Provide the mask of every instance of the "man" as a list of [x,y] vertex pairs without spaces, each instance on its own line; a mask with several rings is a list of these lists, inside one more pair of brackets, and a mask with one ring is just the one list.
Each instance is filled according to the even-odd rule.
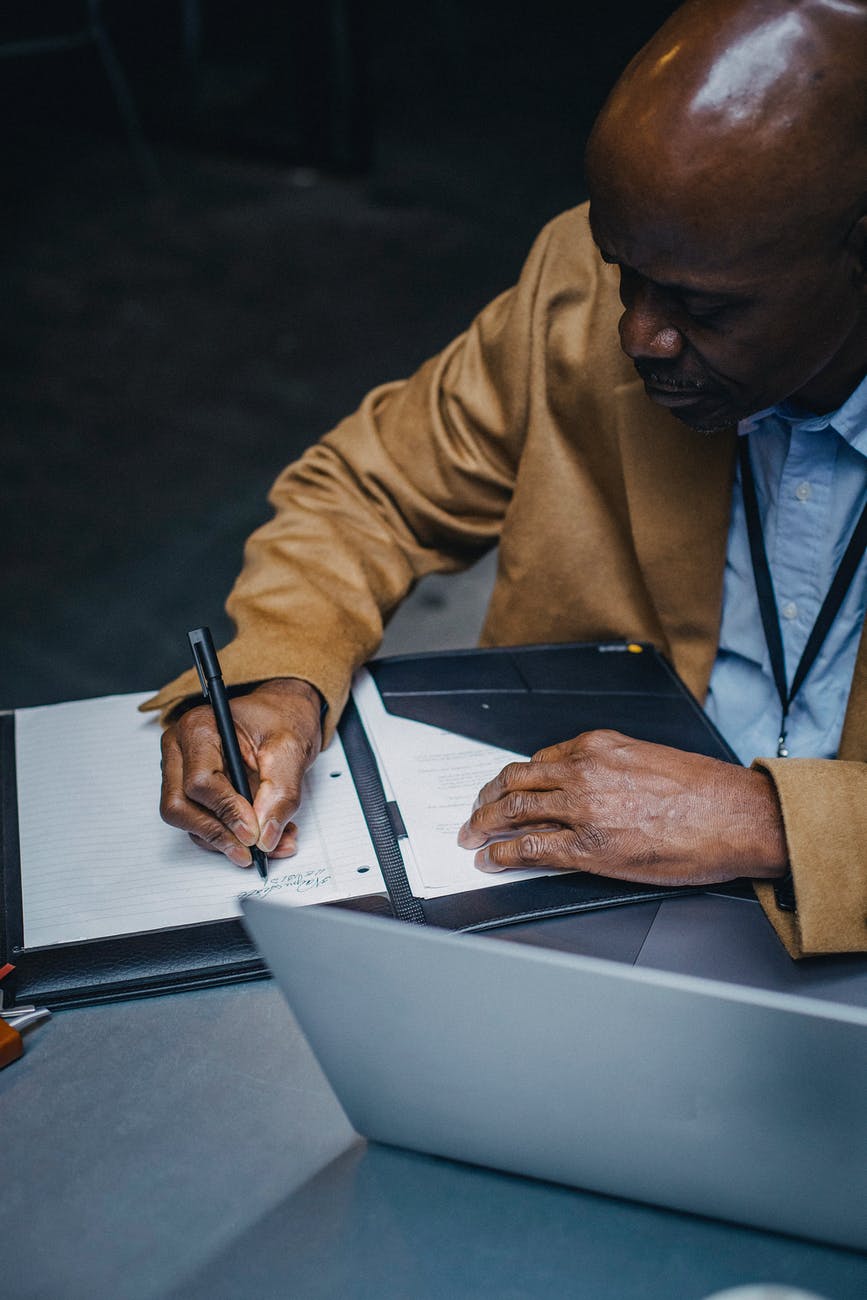
[[[506,770],[483,790],[460,836],[483,872],[530,864],[582,869],[632,880],[698,884],[749,875],[791,954],[867,949],[867,647],[858,651],[867,587],[862,560],[803,684],[791,700],[798,662],[867,493],[867,6],[851,0],[689,0],[627,67],[595,126],[586,155],[590,208],[563,214],[540,234],[517,286],[485,309],[469,330],[406,383],[386,385],[278,479],[272,495],[277,517],[250,538],[244,569],[227,604],[239,633],[223,654],[226,681],[254,685],[232,705],[245,759],[260,781],[252,809],[228,785],[209,709],[190,709],[164,733],[164,818],[244,866],[254,843],[278,858],[292,853],[301,775],[320,747],[320,700],[327,702],[326,739],[337,722],[353,668],[376,650],[384,620],[421,575],[464,566],[500,540],[499,573],[482,637],[484,644],[622,638],[656,642],[750,766],[743,769],[603,731],[578,737]],[[782,652],[766,648],[748,537],[770,556],[771,600],[783,615]],[[196,686],[187,673],[151,701],[170,717]],[[779,909],[770,882],[792,871],[797,912]]]

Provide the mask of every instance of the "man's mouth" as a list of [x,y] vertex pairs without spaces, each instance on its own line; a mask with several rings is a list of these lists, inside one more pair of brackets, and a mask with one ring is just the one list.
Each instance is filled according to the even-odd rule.
[[708,395],[708,385],[702,382],[680,383],[669,379],[664,375],[648,367],[636,364],[636,369],[645,386],[648,396],[658,404],[669,407],[686,406],[697,402]]
[[662,386],[652,385],[645,380],[645,389],[650,399],[662,406],[673,408],[693,405],[701,401],[705,394],[703,390],[694,388],[679,388],[672,386]]

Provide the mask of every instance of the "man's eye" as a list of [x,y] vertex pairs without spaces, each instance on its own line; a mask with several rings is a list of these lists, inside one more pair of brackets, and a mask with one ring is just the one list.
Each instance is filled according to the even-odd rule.
[[731,304],[691,304],[686,300],[682,305],[690,318],[698,322],[710,324],[721,318]]

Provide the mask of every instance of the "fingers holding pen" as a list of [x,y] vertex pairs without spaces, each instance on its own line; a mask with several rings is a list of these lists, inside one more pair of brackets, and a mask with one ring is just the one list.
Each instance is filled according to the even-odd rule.
[[271,857],[287,856],[294,852],[297,830],[291,819],[301,804],[304,774],[319,754],[321,745],[321,702],[317,693],[305,682],[287,679],[264,684],[248,697],[249,708],[257,711],[250,721],[255,733],[257,785],[253,805],[260,831],[258,846]]
[[260,829],[258,844],[269,855],[279,856],[289,850],[294,851],[296,828],[291,819],[301,803],[303,776],[317,755],[319,748],[318,741],[309,735],[298,735],[294,730],[270,736],[258,751],[258,784],[253,805]]
[[287,858],[296,852],[297,827],[292,819],[300,804],[304,774],[319,752],[321,741],[321,700],[314,688],[301,680],[281,679],[262,684],[248,694],[231,700],[230,706],[237,742],[253,795],[252,804],[236,792],[225,771],[226,764],[213,711],[209,706],[196,706],[167,728],[163,738],[163,787],[160,812],[166,822],[189,833],[197,844],[222,853],[238,865],[251,865],[251,848],[255,845],[272,858]]
[[191,716],[206,711],[196,709],[187,714],[175,725],[167,729],[162,738],[162,763],[163,777],[160,810],[163,821],[187,832],[200,845],[225,855],[238,866],[250,866],[252,862],[250,847],[256,843],[259,833],[258,823],[251,805],[236,793],[222,770],[222,755],[215,729],[209,728],[207,718]]

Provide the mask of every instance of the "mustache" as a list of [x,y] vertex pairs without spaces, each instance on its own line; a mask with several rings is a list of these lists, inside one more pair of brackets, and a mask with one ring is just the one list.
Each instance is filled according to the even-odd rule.
[[641,379],[650,386],[676,393],[702,393],[713,391],[712,386],[707,379],[694,379],[685,381],[676,377],[671,373],[640,360],[635,360],[633,364]]

